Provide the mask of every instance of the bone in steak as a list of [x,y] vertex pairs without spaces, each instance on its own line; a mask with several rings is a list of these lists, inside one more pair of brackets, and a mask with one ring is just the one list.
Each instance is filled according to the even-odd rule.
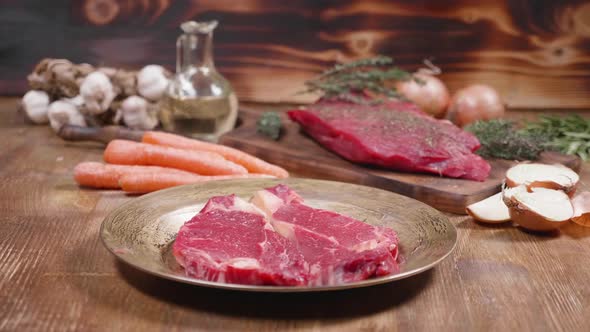
[[309,284],[315,286],[335,285],[352,282],[389,274],[397,269],[398,238],[391,228],[376,227],[334,212],[313,208],[303,204],[303,199],[287,186],[283,185],[278,186],[257,192],[252,200],[255,205],[265,212],[274,228],[277,232],[295,243],[305,258],[309,266]]
[[251,204],[233,195],[211,198],[201,212],[181,227],[173,247],[173,252],[180,265],[184,267],[187,275],[195,278],[218,282],[259,285],[317,286],[336,285],[389,274],[397,269],[398,240],[394,231],[388,228],[376,227],[334,212],[312,208],[304,204],[302,198],[284,184],[256,192]]
[[184,268],[187,275],[199,279],[218,282],[258,285],[284,285],[288,286],[305,285],[307,281],[307,266],[302,256],[292,243],[275,232],[262,213],[251,204],[233,195],[211,198],[201,212],[182,226],[173,245],[173,252],[176,259]]
[[305,109],[292,110],[287,113],[291,119],[299,123],[308,134],[325,147],[346,159],[354,162],[379,166],[404,171],[433,173],[455,178],[462,178],[483,181],[489,174],[491,167],[484,159],[473,153],[481,145],[475,136],[460,129],[448,121],[435,119],[422,112],[413,104],[404,102],[390,101],[377,104],[357,104],[331,99],[323,99]]

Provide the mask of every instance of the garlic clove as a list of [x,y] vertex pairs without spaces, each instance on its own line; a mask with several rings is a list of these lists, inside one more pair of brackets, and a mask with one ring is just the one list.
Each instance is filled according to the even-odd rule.
[[72,98],[63,98],[62,100],[66,101],[72,104],[77,108],[80,109],[84,104],[84,100],[82,96],[80,95],[78,95]]
[[50,124],[52,128],[57,133],[63,125],[68,124],[86,127],[87,125],[83,115],[80,112],[76,106],[72,103],[66,100],[59,100],[54,102],[49,105],[48,114]]
[[84,106],[82,109],[86,114],[93,115],[101,114],[108,110],[112,102],[116,96],[113,86],[109,78],[103,72],[95,71],[88,75],[82,82],[80,89],[80,94],[84,101]]
[[23,97],[21,102],[21,106],[31,121],[38,124],[44,124],[48,122],[48,108],[50,101],[48,94],[46,92],[38,90],[31,90],[26,93]]
[[169,81],[165,74],[165,70],[162,66],[156,65],[147,65],[138,72],[137,77],[137,88],[140,95],[152,101],[156,101],[162,98],[164,94],[169,83]]

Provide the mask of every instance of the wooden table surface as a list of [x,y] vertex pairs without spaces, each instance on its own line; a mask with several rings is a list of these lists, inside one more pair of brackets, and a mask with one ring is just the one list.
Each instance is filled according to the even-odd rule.
[[[252,331],[342,331],[353,330],[370,331],[423,330],[476,331],[483,330],[590,331],[590,229],[571,224],[556,235],[532,235],[512,226],[483,226],[464,216],[448,215],[458,231],[458,244],[453,254],[434,269],[406,280],[364,289],[312,294],[264,294],[232,292],[195,287],[156,278],[119,263],[102,245],[98,235],[100,224],[107,213],[117,206],[133,198],[119,192],[81,189],[72,181],[72,168],[80,161],[101,160],[101,145],[64,142],[55,136],[49,127],[28,125],[16,111],[17,99],[1,98],[0,103],[0,331],[38,330],[175,331],[179,330]],[[583,165],[582,188],[589,191],[590,167]]]

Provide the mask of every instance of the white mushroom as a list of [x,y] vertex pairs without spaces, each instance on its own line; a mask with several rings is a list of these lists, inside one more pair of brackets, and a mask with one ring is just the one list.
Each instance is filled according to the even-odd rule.
[[108,77],[103,72],[95,71],[87,76],[83,81],[80,87],[80,94],[84,101],[83,111],[90,115],[95,115],[103,113],[108,109],[116,95],[112,84]]
[[137,88],[140,95],[152,101],[156,101],[162,98],[167,87],[169,82],[168,78],[165,75],[165,71],[163,67],[158,65],[147,65],[138,72],[137,77]]
[[21,105],[30,120],[35,123],[40,124],[44,124],[48,122],[48,109],[50,101],[48,94],[46,92],[38,90],[31,90],[26,93],[22,98]]
[[78,109],[73,103],[66,100],[59,100],[54,102],[49,105],[48,114],[50,124],[54,131],[58,132],[61,127],[66,124],[69,124],[86,127],[86,122],[83,116]]
[[153,106],[143,98],[138,96],[130,96],[123,101],[121,107],[118,111],[117,118],[122,118],[125,125],[130,128],[135,129],[150,130],[156,127],[158,123],[157,115]]

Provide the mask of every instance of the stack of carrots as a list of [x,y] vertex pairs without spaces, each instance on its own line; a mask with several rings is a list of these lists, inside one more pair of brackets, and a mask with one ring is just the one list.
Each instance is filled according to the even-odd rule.
[[75,167],[74,176],[77,183],[84,186],[107,189],[120,189],[132,193],[146,193],[178,185],[225,179],[260,178],[288,178],[288,172],[284,169],[236,149],[221,145],[199,141],[176,135],[162,132],[148,131],[142,136],[142,142],[123,140],[114,140],[109,143],[104,152],[104,159],[107,164],[95,162],[82,162]]

